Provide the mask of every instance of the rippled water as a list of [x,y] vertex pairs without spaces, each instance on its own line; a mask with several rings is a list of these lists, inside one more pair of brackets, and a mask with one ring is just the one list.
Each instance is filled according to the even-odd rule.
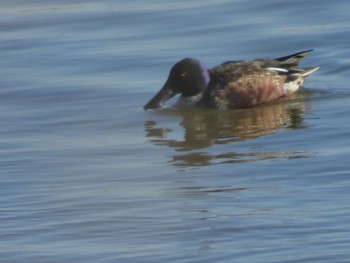
[[[171,3],[160,1],[73,1],[11,0],[0,3],[0,124],[0,238],[0,255],[3,262],[346,262],[350,259],[349,189],[350,185],[349,144],[350,127],[349,46],[350,4],[345,1],[231,1],[178,1]],[[211,110],[179,109],[171,107],[155,111],[143,111],[142,107],[163,84],[172,65],[182,57],[196,57],[209,67],[231,59],[249,59],[259,57],[276,57],[311,48],[315,49],[303,63],[307,66],[321,65],[320,70],[308,78],[303,91],[291,97],[251,109],[220,112]]]

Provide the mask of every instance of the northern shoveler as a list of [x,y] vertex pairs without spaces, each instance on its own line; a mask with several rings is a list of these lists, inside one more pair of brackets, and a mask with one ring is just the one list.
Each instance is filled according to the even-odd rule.
[[246,108],[271,101],[278,98],[292,93],[298,90],[307,76],[316,71],[320,67],[298,68],[299,61],[306,56],[311,50],[307,50],[287,56],[274,59],[258,59],[250,61],[229,61],[208,70],[204,66],[200,61],[192,58],[185,58],[174,65],[170,71],[168,78],[161,90],[144,106],[145,110],[158,108],[162,107],[165,102],[177,94],[181,94],[178,103],[188,105],[209,108],[221,109]]

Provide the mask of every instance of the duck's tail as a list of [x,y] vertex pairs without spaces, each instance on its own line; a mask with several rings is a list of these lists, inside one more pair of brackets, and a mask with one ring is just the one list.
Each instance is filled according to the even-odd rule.
[[287,74],[287,78],[284,84],[284,89],[286,94],[294,93],[294,92],[298,90],[303,83],[305,78],[306,77],[316,71],[320,67],[311,67],[309,68],[303,68],[305,69],[297,68],[293,68],[289,70]]
[[[284,85],[285,93],[292,93],[298,90],[303,83],[305,78],[311,74],[319,69],[319,67],[299,68],[298,65],[301,59],[308,55],[308,53],[312,51],[312,50],[307,50],[283,57],[277,58],[272,61],[272,65],[274,65],[274,71],[278,72],[278,73],[287,77]],[[279,71],[275,69],[278,67]]]
[[306,77],[319,69],[319,66],[314,67],[299,69],[299,68],[297,69],[301,72],[298,73],[294,73],[297,74],[298,74],[305,78]]

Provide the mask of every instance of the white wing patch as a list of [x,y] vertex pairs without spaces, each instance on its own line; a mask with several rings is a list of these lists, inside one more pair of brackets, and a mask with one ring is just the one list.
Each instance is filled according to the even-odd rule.
[[279,73],[279,72],[282,73],[287,73],[288,71],[289,70],[282,68],[270,67],[266,69],[272,71]]

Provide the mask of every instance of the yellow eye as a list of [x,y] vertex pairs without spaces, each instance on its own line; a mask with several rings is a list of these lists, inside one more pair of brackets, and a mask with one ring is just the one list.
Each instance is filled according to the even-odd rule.
[[181,77],[186,77],[187,76],[187,72],[183,72],[182,74],[181,72]]

